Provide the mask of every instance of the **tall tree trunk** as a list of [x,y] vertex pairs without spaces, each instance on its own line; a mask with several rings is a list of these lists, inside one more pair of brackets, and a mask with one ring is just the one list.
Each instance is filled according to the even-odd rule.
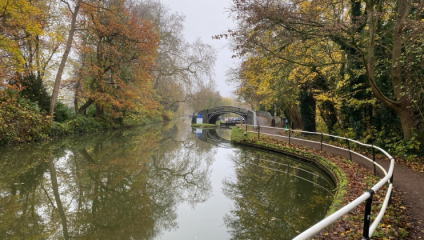
[[412,138],[417,126],[416,125],[415,117],[412,112],[411,112],[406,108],[402,110],[398,112],[397,112],[399,116],[401,123],[402,128],[405,140],[408,140]]
[[374,1],[368,0],[366,7],[368,15],[367,24],[368,22],[370,42],[368,48],[368,55],[365,61],[365,55],[363,60],[366,66],[367,73],[371,88],[376,97],[386,106],[396,112],[400,119],[405,140],[408,140],[413,137],[413,129],[416,129],[415,116],[407,106],[408,106],[407,96],[401,96],[402,91],[401,88],[402,84],[401,69],[401,58],[403,43],[402,39],[403,33],[403,26],[410,10],[410,0],[398,0],[398,14],[396,20],[396,26],[394,29],[392,55],[392,67],[391,71],[393,91],[394,91],[396,100],[392,100],[385,96],[377,86],[374,75],[374,69],[375,63],[374,59],[375,47],[375,41],[378,11],[377,14],[374,9],[375,6],[379,6],[381,0]]
[[78,91],[80,84],[79,80],[76,84],[75,88],[74,99],[74,105],[75,113],[78,113]]
[[300,112],[304,131],[316,132],[316,100],[315,100],[311,90],[305,89],[303,89],[300,93]]
[[320,112],[321,116],[327,127],[328,131],[330,134],[333,133],[334,129],[334,126],[337,122],[337,116],[335,107],[332,101],[328,100],[324,100],[319,107]]
[[40,78],[41,78],[41,70],[40,53],[40,40],[38,34],[35,39],[35,48],[36,60],[35,64],[36,62],[37,77]]
[[96,106],[96,117],[99,117],[103,115],[103,110],[100,104],[97,103],[95,106]]
[[401,102],[400,107],[394,110],[398,113],[401,123],[404,135],[405,141],[413,137],[413,132],[415,127],[415,117],[413,113],[406,107],[411,104],[408,98],[408,93],[401,94],[408,88],[402,88],[403,83],[402,78],[401,59],[403,44],[403,39],[404,25],[411,8],[411,2],[408,0],[398,0],[398,14],[396,20],[396,25],[394,29],[393,39],[392,58],[392,65],[391,70],[392,80],[392,84],[396,100]]
[[297,105],[291,105],[287,107],[288,114],[291,122],[293,122],[294,126],[294,128],[299,129],[303,129],[303,125],[301,119],[299,108]]
[[32,74],[33,74],[33,53],[32,38],[29,38],[28,42],[27,40],[29,55],[29,62],[28,60],[29,68],[29,73]]
[[61,61],[56,77],[53,92],[51,97],[50,108],[49,112],[51,116],[54,112],[54,109],[55,105],[59,92],[60,85],[65,65],[71,48],[74,34],[75,30],[76,20],[78,13],[82,0],[78,0],[76,3],[74,10],[72,13],[71,28],[70,28],[66,47],[65,51],[62,57]]

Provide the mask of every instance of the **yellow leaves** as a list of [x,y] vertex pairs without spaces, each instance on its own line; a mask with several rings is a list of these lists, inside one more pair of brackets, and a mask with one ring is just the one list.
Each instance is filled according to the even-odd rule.
[[41,28],[40,19],[41,11],[35,6],[31,5],[31,2],[24,0],[14,0],[12,1],[0,1],[0,9],[2,9],[2,27],[0,33],[1,34],[0,41],[0,50],[6,52],[7,56],[0,66],[0,71],[5,71],[1,68],[5,68],[9,71],[15,71],[19,72],[22,71],[22,67],[25,62],[20,49],[20,43],[17,39],[22,38],[18,35],[27,35],[31,36],[36,35],[40,35],[44,32]]
[[319,94],[316,98],[318,101],[322,101],[331,100],[331,98],[323,94]]
[[0,1],[0,7],[4,13],[3,16],[9,16],[5,18],[6,22],[6,26],[12,26],[16,27],[21,28],[30,34],[42,34],[41,26],[38,21],[37,18],[41,13],[40,9],[35,6],[31,5],[30,1],[22,0],[15,0],[13,1]]

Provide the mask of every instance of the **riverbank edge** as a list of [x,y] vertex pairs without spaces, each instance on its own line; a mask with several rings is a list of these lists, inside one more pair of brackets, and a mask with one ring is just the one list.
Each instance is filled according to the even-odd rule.
[[325,170],[333,179],[337,186],[337,190],[334,196],[333,201],[327,213],[326,217],[330,215],[336,211],[342,206],[345,196],[347,192],[348,180],[343,170],[337,165],[331,161],[321,156],[316,155],[309,152],[283,146],[261,141],[254,141],[244,136],[244,131],[236,127],[232,128],[231,139],[231,143],[250,146],[267,150],[283,154],[289,156],[297,158],[305,161],[314,163],[319,167]]
[[31,143],[51,141],[56,138],[63,137],[88,134],[99,132],[105,132],[117,130],[122,129],[129,129],[138,127],[147,126],[153,124],[164,123],[174,121],[177,119],[171,120],[164,120],[161,118],[150,118],[146,121],[141,123],[133,124],[126,124],[118,123],[110,119],[103,118],[85,117],[92,121],[85,122],[85,126],[81,126],[80,118],[75,118],[69,121],[61,123],[57,122],[52,122],[49,131],[46,135],[39,138],[35,138],[31,140],[13,141],[9,142],[5,144],[0,144],[0,146],[9,146],[25,144]]
[[190,125],[192,126],[190,127],[199,128],[208,129],[206,128],[212,129],[216,128],[220,126],[219,124],[209,124],[203,123],[201,124],[195,123]]

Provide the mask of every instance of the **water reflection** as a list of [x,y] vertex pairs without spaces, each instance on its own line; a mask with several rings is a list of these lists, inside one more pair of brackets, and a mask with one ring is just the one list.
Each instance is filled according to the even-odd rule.
[[231,135],[231,129],[229,128],[220,128],[208,129],[194,128],[193,127],[192,132],[196,134],[199,140],[206,142],[216,147],[225,148],[232,148],[231,143],[230,145]]
[[233,239],[291,239],[299,233],[325,217],[328,208],[332,201],[332,191],[335,187],[333,180],[326,174],[313,165],[268,153],[250,149],[240,149],[232,159],[236,167],[235,177],[227,178],[224,182],[224,191],[227,196],[234,201],[233,211],[225,216],[225,223],[231,234]]
[[209,179],[210,167],[213,162],[214,151],[209,144],[198,141],[190,132],[186,124],[170,125],[164,126],[160,125],[144,128],[94,134],[43,143],[4,147],[0,149],[1,162],[0,169],[0,239],[69,239],[73,238],[86,239],[152,239],[178,226],[176,210],[180,203],[187,202],[193,206],[208,199],[211,193],[211,184]]
[[[202,239],[228,239],[230,233],[233,239],[277,239],[290,238],[324,217],[330,203],[331,190],[335,187],[331,178],[314,166],[277,155],[247,148],[233,148],[229,142],[231,129],[204,129],[200,131],[191,128],[189,123],[179,122],[165,125],[155,125],[141,128],[69,137],[48,142],[4,147],[0,148],[0,239],[188,239],[203,233]],[[192,209],[189,219],[187,205]]]

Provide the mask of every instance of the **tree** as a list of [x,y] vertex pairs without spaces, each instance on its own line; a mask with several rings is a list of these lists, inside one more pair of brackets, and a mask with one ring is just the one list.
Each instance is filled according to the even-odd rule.
[[0,40],[0,77],[2,80],[0,84],[4,84],[5,80],[13,78],[16,73],[21,73],[24,69],[25,59],[21,48],[21,44],[28,35],[39,35],[43,33],[40,23],[39,18],[42,14],[39,8],[31,4],[31,2],[24,0],[18,0],[14,1],[10,0],[0,1],[0,23],[1,21],[0,30],[1,35]]
[[192,44],[185,40],[183,35],[185,16],[179,13],[173,13],[169,7],[157,0],[144,0],[131,2],[131,12],[139,17],[150,20],[154,29],[159,33],[161,41],[158,50],[158,54],[152,72],[153,87],[158,96],[157,98],[161,105],[166,109],[177,110],[179,103],[191,101],[192,94],[205,82],[211,81],[214,74],[214,67],[216,59],[216,51],[210,45],[203,43],[200,39],[196,39]]
[[95,104],[97,116],[101,116],[106,111],[116,117],[121,116],[123,111],[138,111],[144,108],[152,110],[157,108],[157,104],[152,97],[151,71],[155,60],[159,37],[153,30],[150,22],[131,13],[123,1],[117,0],[106,2],[99,2],[94,5],[82,5],[82,12],[83,16],[81,26],[86,30],[79,33],[79,39],[77,49],[81,57],[81,65],[75,80],[79,98],[85,99],[85,103],[79,107],[78,114],[83,113],[90,105]]
[[[331,0],[321,1],[305,1],[283,2],[275,0],[234,0],[230,13],[239,20],[238,28],[219,37],[232,37],[234,41],[234,48],[238,56],[244,56],[253,49],[258,48],[270,55],[295,65],[307,67],[321,75],[325,76],[323,66],[333,66],[333,77],[340,73],[335,85],[345,85],[351,81],[355,94],[360,91],[364,93],[362,98],[348,99],[344,102],[358,103],[375,109],[375,99],[364,94],[368,91],[386,107],[397,113],[405,140],[413,139],[414,134],[423,122],[422,110],[423,96],[417,93],[423,90],[423,81],[416,76],[422,73],[422,58],[422,42],[420,38],[423,31],[422,12],[422,5],[405,0],[383,1],[363,1],[335,2]],[[369,118],[382,119],[374,112],[370,112],[363,108],[362,113],[366,113],[361,121],[370,121]],[[262,40],[269,31],[275,47],[271,48],[269,43]],[[303,50],[295,54],[287,55],[287,50],[298,48],[304,46]],[[313,56],[329,56],[326,58],[314,59]],[[329,83],[335,78],[324,78]],[[327,86],[321,89],[326,91]],[[359,135],[364,138],[363,132]],[[339,52],[339,56],[333,54]]]
[[71,19],[71,23],[69,31],[68,37],[64,54],[62,56],[61,62],[59,66],[54,84],[50,105],[50,115],[53,115],[54,111],[55,104],[58,96],[63,72],[66,63],[72,46],[73,38],[74,34],[76,30],[76,24],[78,13],[82,3],[82,0],[76,0],[75,6],[74,7],[72,12],[69,2],[65,2],[65,3],[68,7],[72,15]]

